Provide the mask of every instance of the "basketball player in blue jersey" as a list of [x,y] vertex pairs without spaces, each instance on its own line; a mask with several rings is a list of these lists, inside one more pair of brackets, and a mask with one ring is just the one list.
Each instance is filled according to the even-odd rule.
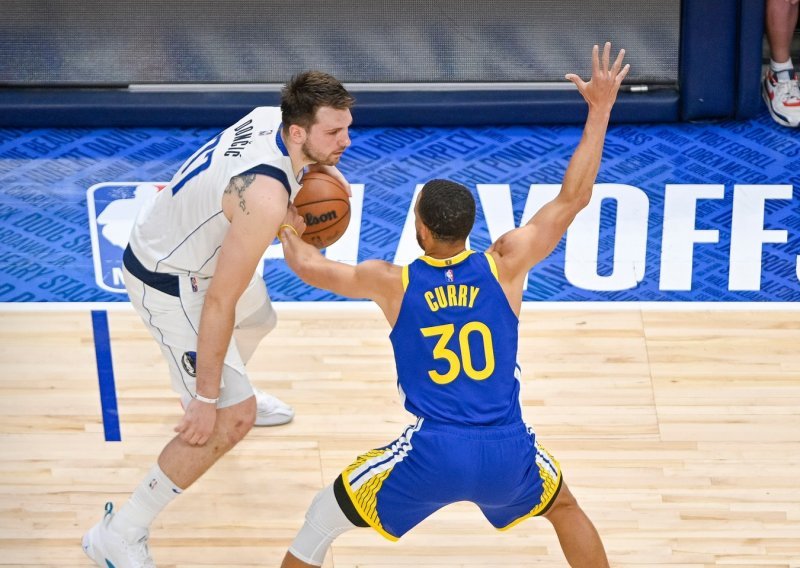
[[262,277],[256,272],[266,249],[272,243],[289,204],[298,191],[304,170],[322,171],[337,177],[348,188],[347,182],[335,167],[349,143],[352,97],[335,77],[319,72],[305,72],[293,78],[282,90],[281,107],[260,107],[206,143],[182,165],[169,184],[138,214],[124,258],[124,280],[132,303],[161,348],[170,368],[173,389],[180,393],[186,413],[175,429],[177,435],[165,446],[156,463],[117,514],[108,502],[105,517],[83,537],[83,549],[102,568],[139,568],[155,566],[148,548],[149,527],[161,510],[242,439],[254,424],[271,425],[288,422],[294,415],[292,409],[274,397],[253,391],[245,367],[260,340],[274,327],[276,318]]
[[600,162],[610,113],[628,66],[622,66],[624,50],[610,63],[610,43],[601,52],[594,46],[592,79],[587,83],[571,73],[565,77],[575,84],[590,107],[583,135],[565,174],[560,193],[525,225],[503,235],[483,254],[464,248],[475,218],[475,199],[466,187],[444,179],[426,182],[415,204],[417,240],[426,254],[405,268],[374,259],[355,266],[330,261],[298,237],[306,226],[292,209],[281,226],[280,236],[288,265],[307,283],[348,297],[372,299],[379,305],[392,328],[390,336],[395,355],[399,389],[407,410],[419,418],[392,443],[361,455],[330,485],[317,494],[307,513],[306,520],[287,553],[282,568],[320,566],[333,539],[349,529],[368,526],[394,541],[445,504],[461,501],[473,501],[496,529],[508,529],[528,517],[544,516],[553,524],[569,565],[596,568],[609,566],[601,539],[563,480],[558,462],[548,453],[522,419],[519,399],[518,328],[524,282],[530,269],[553,251],[577,213],[589,203]]

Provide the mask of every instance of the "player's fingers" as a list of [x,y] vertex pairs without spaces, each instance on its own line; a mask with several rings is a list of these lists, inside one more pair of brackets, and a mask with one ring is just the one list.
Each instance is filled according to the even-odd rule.
[[569,73],[565,75],[565,79],[566,79],[574,83],[581,93],[585,88],[586,84],[578,75]]
[[599,58],[599,46],[595,44],[593,47],[592,56],[592,70],[593,76],[598,76],[600,71]]
[[201,438],[201,434],[197,429],[193,429],[187,433],[186,441],[191,445],[197,445],[200,438]]
[[604,45],[602,59],[602,71],[609,71],[610,57],[610,52],[611,46],[610,42],[606,42]]
[[292,232],[288,225],[282,225],[279,231],[278,235],[278,239],[281,243],[285,245]]
[[630,69],[630,64],[626,64],[624,68],[617,74],[616,78],[616,82],[619,86],[624,79],[628,73]]
[[621,67],[623,59],[624,59],[625,51],[624,49],[621,49],[614,63],[612,68],[612,72],[616,75]]

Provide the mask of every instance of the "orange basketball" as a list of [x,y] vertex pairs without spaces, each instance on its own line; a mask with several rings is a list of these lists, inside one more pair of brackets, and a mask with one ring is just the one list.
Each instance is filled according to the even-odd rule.
[[303,217],[307,227],[301,238],[306,242],[320,249],[327,247],[337,241],[344,233],[348,226],[350,218],[350,201],[347,192],[337,179],[327,174],[320,172],[309,172],[304,175],[301,188],[295,198],[294,203],[299,215]]

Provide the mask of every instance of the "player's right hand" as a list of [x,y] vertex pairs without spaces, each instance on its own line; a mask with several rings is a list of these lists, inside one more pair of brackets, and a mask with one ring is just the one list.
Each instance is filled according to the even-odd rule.
[[180,423],[176,426],[174,430],[178,435],[180,439],[190,445],[197,446],[202,446],[208,441],[213,432],[216,419],[216,405],[192,399],[186,408],[185,413]]

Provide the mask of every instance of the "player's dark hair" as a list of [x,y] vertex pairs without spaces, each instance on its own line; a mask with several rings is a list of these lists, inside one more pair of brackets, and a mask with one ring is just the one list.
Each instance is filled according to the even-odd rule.
[[426,183],[423,187],[420,194],[417,211],[421,221],[431,232],[435,239],[449,242],[465,240],[468,236],[474,224],[476,209],[475,201],[471,192],[464,186],[452,181],[440,179],[434,179]]
[[355,102],[354,98],[335,77],[320,71],[306,71],[292,77],[281,90],[281,107],[283,124],[286,129],[293,123],[307,129],[314,123],[317,110],[321,107],[331,107],[338,110],[350,109]]

